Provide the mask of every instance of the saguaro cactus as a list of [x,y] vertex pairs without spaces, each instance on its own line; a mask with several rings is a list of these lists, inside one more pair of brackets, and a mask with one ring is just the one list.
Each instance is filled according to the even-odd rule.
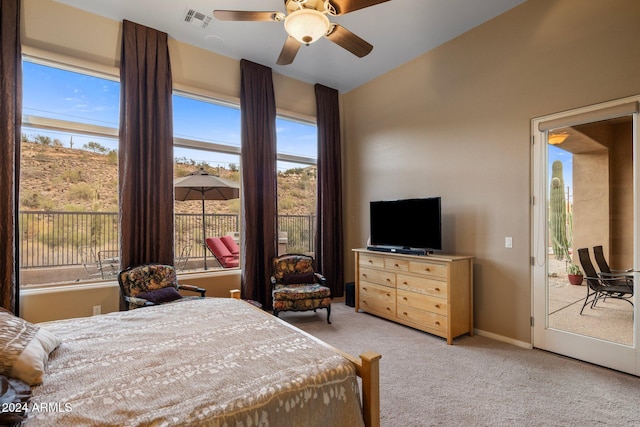
[[569,259],[567,235],[566,230],[566,205],[564,189],[563,172],[563,166],[561,161],[557,160],[552,163],[552,174],[550,186],[550,226],[550,233],[554,255],[558,260]]

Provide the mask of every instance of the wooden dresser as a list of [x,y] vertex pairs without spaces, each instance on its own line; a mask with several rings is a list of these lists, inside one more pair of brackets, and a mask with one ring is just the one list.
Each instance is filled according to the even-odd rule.
[[365,249],[355,249],[356,281],[355,311],[360,310],[445,338],[448,344],[452,344],[453,338],[466,333],[473,336],[473,257],[465,256],[432,255],[422,256],[370,251]]

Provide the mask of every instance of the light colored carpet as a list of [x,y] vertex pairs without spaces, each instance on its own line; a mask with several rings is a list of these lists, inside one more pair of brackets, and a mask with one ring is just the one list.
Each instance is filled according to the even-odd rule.
[[365,313],[355,313],[354,309],[336,301],[332,305],[332,325],[326,324],[326,310],[311,312],[287,312],[279,314],[282,319],[355,356],[369,349],[381,353],[380,369],[381,395],[381,422],[384,427],[439,426],[640,426],[640,378],[592,365],[539,350],[529,350],[479,336],[464,336],[457,338],[452,346],[447,345],[445,340]]

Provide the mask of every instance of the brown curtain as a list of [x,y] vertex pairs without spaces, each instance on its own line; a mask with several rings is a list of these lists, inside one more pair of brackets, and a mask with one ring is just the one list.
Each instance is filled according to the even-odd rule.
[[18,225],[19,193],[21,124],[22,116],[22,82],[20,24],[20,0],[0,0],[0,7],[0,144],[0,284],[0,306],[19,315],[19,278]]
[[165,33],[125,20],[123,24],[123,34],[120,73],[121,83],[121,98],[119,154],[119,182],[121,245],[121,268],[152,262],[173,264],[173,238],[174,234],[173,211],[173,138],[172,115],[172,79],[167,41],[168,37]]
[[331,290],[333,298],[343,296],[344,286],[343,230],[342,223],[342,195],[341,150],[339,107],[339,98],[336,90],[317,84],[315,86],[317,118],[318,144],[317,172],[318,176],[317,201],[317,221],[315,241],[315,247],[316,269],[324,275]]
[[272,261],[277,252],[277,227],[276,142],[276,132],[275,128],[276,112],[271,68],[242,59],[241,64],[241,154],[243,183],[242,204],[242,221],[243,245],[241,294],[243,298],[257,300],[266,310],[272,307],[269,282],[272,268]]

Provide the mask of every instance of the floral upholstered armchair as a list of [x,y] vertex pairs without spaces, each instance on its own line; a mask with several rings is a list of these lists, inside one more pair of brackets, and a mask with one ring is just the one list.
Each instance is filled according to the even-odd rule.
[[[206,290],[192,285],[179,285],[177,280],[176,271],[174,267],[170,265],[158,264],[145,264],[139,266],[131,267],[122,271],[118,275],[118,280],[122,294],[127,304],[127,309],[132,309],[178,301],[204,297]],[[178,292],[179,289],[200,293],[200,296],[193,296],[185,297]]]
[[273,304],[273,314],[277,317],[280,311],[302,311],[311,310],[315,311],[319,308],[327,308],[327,323],[330,323],[331,303],[331,293],[329,288],[325,286],[326,280],[321,274],[314,272],[313,265],[313,257],[301,254],[287,254],[275,258],[273,263],[274,271],[271,280]]

